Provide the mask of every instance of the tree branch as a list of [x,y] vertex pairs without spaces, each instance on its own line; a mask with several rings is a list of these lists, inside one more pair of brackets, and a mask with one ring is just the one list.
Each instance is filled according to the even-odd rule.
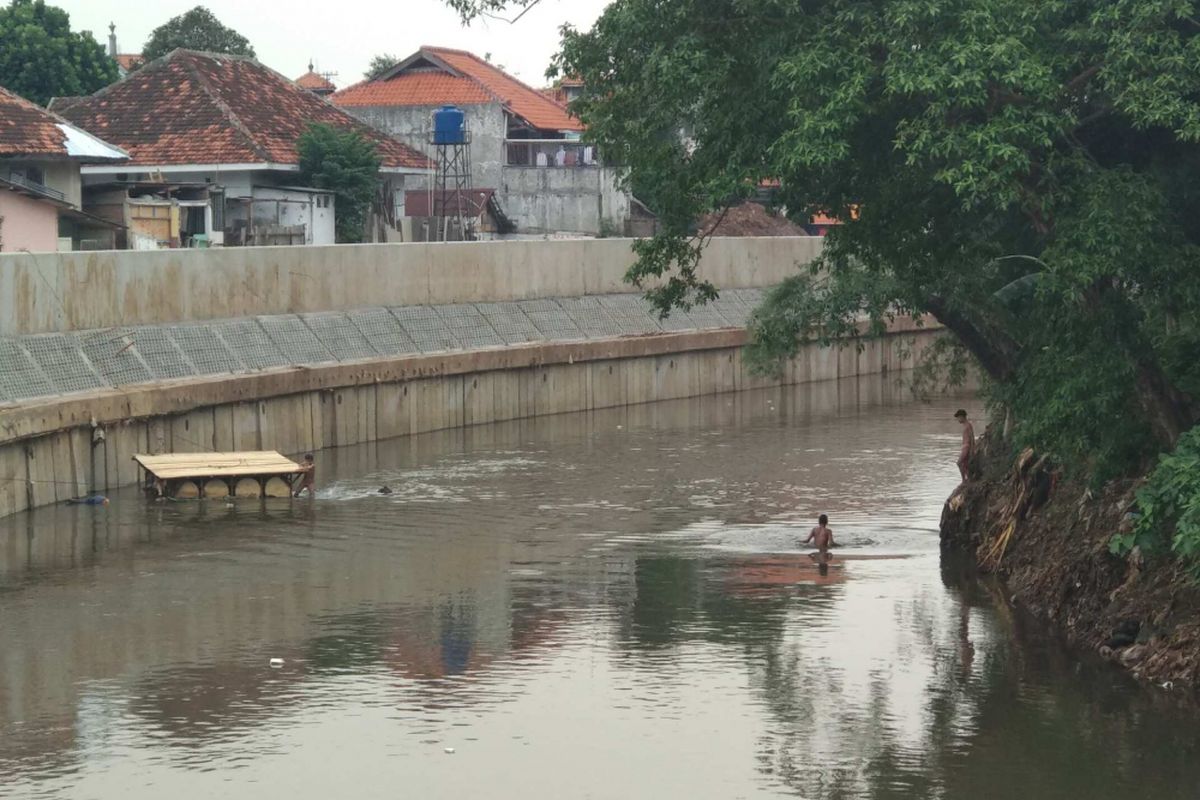
[[1071,93],[1084,85],[1099,72],[1103,65],[1101,64],[1096,64],[1089,67],[1079,74],[1067,82],[1064,86],[1064,93]]
[[1015,370],[1019,348],[1016,342],[996,325],[982,318],[974,319],[954,309],[941,296],[931,295],[924,303],[925,309],[958,338],[977,360],[986,373],[995,381],[1007,381]]

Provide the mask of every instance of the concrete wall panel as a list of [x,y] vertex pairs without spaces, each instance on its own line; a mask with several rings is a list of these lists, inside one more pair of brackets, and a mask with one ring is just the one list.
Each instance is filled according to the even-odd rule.
[[[520,399],[521,393],[520,373],[516,371],[495,371],[490,373],[493,386],[492,392],[493,402],[492,416],[494,422],[501,422],[519,419],[521,415]],[[466,379],[464,375],[464,384]]]
[[30,505],[35,508],[57,502],[59,498],[56,471],[56,450],[61,450],[61,439],[64,435],[60,433],[34,440],[28,443],[27,452],[29,463],[29,476],[31,495]]
[[233,406],[233,449],[237,451],[255,451],[261,449],[261,439],[259,429],[259,404],[255,402],[239,403]]
[[416,434],[440,430],[450,427],[449,420],[451,416],[446,405],[446,387],[441,377],[414,380],[408,384],[409,393],[408,402],[410,413],[410,432]]
[[92,432],[90,428],[74,428],[68,432],[67,441],[70,462],[69,469],[71,485],[60,484],[60,487],[69,493],[64,499],[84,496],[90,493],[96,485],[94,481],[92,451]]
[[[594,351],[590,359],[576,360],[583,345],[547,346],[537,352],[546,362],[531,367],[526,355],[495,354],[433,357],[425,377],[374,377],[375,382],[324,389],[302,383],[286,383],[292,389],[251,402],[218,402],[187,411],[106,425],[104,444],[92,455],[90,424],[82,424],[86,414],[59,414],[61,430],[0,444],[0,515],[25,509],[28,475],[34,507],[54,503],[88,492],[95,463],[97,491],[139,483],[141,477],[131,458],[136,453],[276,449],[290,454],[433,431],[460,437],[464,426],[598,409],[591,418],[598,425],[657,424],[658,408],[644,404],[663,399],[712,395],[700,413],[719,419],[733,408],[728,398],[717,394],[757,386],[779,386],[776,380],[748,377],[741,348],[724,333],[711,333],[699,341],[725,344],[670,352],[619,342]],[[868,342],[863,354],[808,345],[784,371],[784,382],[808,382],[807,410],[833,404],[846,385],[831,380],[848,372],[876,373],[884,363],[912,364],[910,353],[925,349],[938,331],[919,331]],[[230,394],[247,398],[271,382],[264,377],[248,376],[234,380]],[[329,374],[354,383],[373,376],[357,367]],[[143,390],[130,389],[129,407],[156,407]],[[500,436],[503,430],[520,431],[520,423],[497,427],[485,435]],[[782,396],[761,399],[765,405],[782,402]],[[414,448],[429,437],[413,437]],[[372,467],[368,451],[362,469]],[[311,375],[307,372],[287,373],[286,377]],[[646,343],[664,341],[651,336]]]
[[376,422],[378,439],[383,440],[409,435],[411,431],[411,413],[408,402],[408,383],[395,383],[393,384],[382,384],[378,386],[376,405],[377,418]]
[[351,387],[334,391],[332,400],[334,420],[333,435],[333,447],[344,447],[360,443],[359,432],[360,417],[359,406],[359,396],[355,387]]
[[236,439],[234,420],[234,404],[217,406],[213,409],[214,423],[214,449],[218,452],[230,452],[236,449],[235,443]]
[[182,453],[193,452],[211,452],[216,450],[214,413],[212,409],[203,409],[170,418],[172,452]]
[[365,385],[356,388],[358,413],[357,438],[357,443],[373,443],[377,441],[377,391],[375,385]]
[[464,426],[482,425],[495,421],[495,386],[497,373],[490,372],[467,376],[464,380]]
[[586,366],[590,372],[590,409],[605,409],[623,405],[629,397],[626,382],[625,365],[623,361],[615,360],[596,362]]
[[17,447],[0,448],[0,518],[23,511],[28,507],[27,476],[26,458],[23,448]]
[[[634,259],[629,239],[515,240],[492,242],[214,249],[186,251],[0,254],[0,335],[18,335],[266,315],[346,310],[368,307],[511,300],[634,291],[622,278]],[[713,238],[706,251],[699,271],[725,290],[776,285],[820,253],[821,241],[811,237]]]
[[147,425],[140,421],[126,423],[107,426],[105,430],[105,440],[103,447],[105,466],[103,488],[108,489],[135,484],[141,481],[140,469],[132,458],[136,455],[147,453]]

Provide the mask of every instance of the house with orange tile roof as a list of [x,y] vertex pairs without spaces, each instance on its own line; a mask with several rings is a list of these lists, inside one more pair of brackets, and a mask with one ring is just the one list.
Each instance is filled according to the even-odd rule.
[[128,153],[91,135],[35,104],[0,87],[0,252],[48,252],[77,249],[106,249],[112,245],[117,227],[83,213],[81,165],[122,163],[128,160]]
[[148,193],[154,184],[206,189],[190,195],[184,210],[163,229],[161,221],[146,228],[149,240],[128,246],[162,247],[257,244],[332,244],[334,209],[329,191],[298,186],[300,174],[297,140],[311,124],[319,123],[359,132],[376,146],[386,192],[401,192],[410,178],[426,179],[433,165],[421,152],[364,123],[255,60],[246,57],[178,50],[143,66],[123,80],[85,98],[55,99],[51,107],[81,128],[115,143],[129,153],[129,161],[120,165],[94,165],[83,168],[84,186],[95,194],[97,208],[121,208],[127,217],[131,192]]
[[470,140],[471,177],[474,188],[494,190],[496,201],[521,233],[575,233],[589,235],[623,231],[630,216],[631,197],[618,186],[618,169],[603,163],[596,150],[587,140],[585,125],[561,103],[469,52],[427,45],[375,78],[368,79],[332,94],[331,102],[373,126],[431,155],[432,114],[443,106],[452,105],[465,112]]
[[555,82],[552,86],[539,90],[550,99],[562,105],[568,105],[581,96],[584,85],[581,79],[574,77],[564,77]]
[[296,84],[320,97],[326,97],[332,94],[336,91],[336,87],[325,74],[315,72],[315,65],[311,60],[308,65],[308,71],[303,75],[296,79]]

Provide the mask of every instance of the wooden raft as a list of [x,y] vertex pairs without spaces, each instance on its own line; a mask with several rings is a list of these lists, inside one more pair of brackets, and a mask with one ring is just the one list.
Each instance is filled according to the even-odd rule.
[[147,477],[147,489],[159,495],[186,499],[199,497],[218,498],[233,496],[242,497],[291,497],[293,479],[305,471],[301,465],[273,451],[247,451],[223,453],[183,453],[163,455],[134,455],[134,460],[145,470]]

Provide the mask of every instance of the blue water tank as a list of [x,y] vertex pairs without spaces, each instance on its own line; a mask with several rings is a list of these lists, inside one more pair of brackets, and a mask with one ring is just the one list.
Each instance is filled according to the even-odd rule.
[[433,113],[434,145],[453,145],[465,143],[465,115],[463,111],[454,106],[448,105],[437,110]]

